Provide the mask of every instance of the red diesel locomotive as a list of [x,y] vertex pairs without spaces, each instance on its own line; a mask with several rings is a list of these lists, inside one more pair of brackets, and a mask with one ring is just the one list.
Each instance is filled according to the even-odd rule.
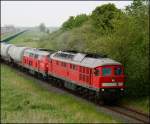
[[[17,52],[17,46],[13,47],[14,45],[8,49],[8,56],[9,54],[9,56],[11,61],[27,70],[35,75],[41,76],[45,78],[53,78],[61,80],[59,83],[63,86],[73,90],[77,92],[85,91],[85,93],[89,93],[93,94],[98,98],[102,98],[105,100],[115,100],[121,96],[123,92],[125,87],[124,82],[125,82],[124,77],[124,69],[122,65],[118,62],[109,58],[99,55],[88,54],[86,53],[81,53],[70,51],[59,51],[57,52],[49,51],[42,49],[18,47],[20,49],[18,54],[13,53],[13,51]],[[20,55],[17,60],[19,60],[17,62],[13,60],[13,59],[17,58],[12,55]],[[14,48],[15,50],[9,51],[10,50]],[[2,54],[2,58],[4,58]],[[7,57],[6,55],[5,58]]]

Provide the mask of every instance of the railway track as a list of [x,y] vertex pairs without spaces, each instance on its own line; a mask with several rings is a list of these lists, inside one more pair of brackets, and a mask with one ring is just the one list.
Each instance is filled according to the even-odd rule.
[[[70,90],[60,86],[61,85],[57,85],[58,83],[54,82],[58,80],[54,79],[51,79],[52,84],[51,85],[48,81],[41,78],[36,79],[37,81],[39,85],[40,85],[46,89],[52,91],[50,90],[63,93],[69,93],[74,97],[80,100],[83,100],[87,102],[95,105],[99,110],[114,116],[121,118],[121,120],[125,123],[150,123],[150,116],[142,113],[130,108],[118,105],[114,105],[110,106],[106,105],[101,105],[101,102],[96,101],[93,99],[91,99],[91,97],[83,92],[83,95],[82,93],[78,94]],[[25,76],[29,76],[30,78],[34,78],[33,75],[28,73],[28,72],[25,73],[23,72],[19,69],[12,66],[15,70],[20,71],[20,74]]]
[[140,113],[135,110],[127,108],[128,107],[114,106],[113,107],[107,106],[103,106],[110,110],[121,114],[131,118],[138,121],[140,123],[150,123],[150,119],[149,121],[150,117],[147,115],[143,115],[143,113]]

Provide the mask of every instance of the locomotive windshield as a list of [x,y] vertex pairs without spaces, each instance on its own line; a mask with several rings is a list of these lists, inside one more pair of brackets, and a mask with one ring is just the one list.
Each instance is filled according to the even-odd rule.
[[111,75],[111,68],[110,68],[106,67],[108,68],[103,68],[102,71],[103,76],[107,76]]
[[115,70],[115,75],[121,75],[122,73],[122,69],[120,67],[116,67]]

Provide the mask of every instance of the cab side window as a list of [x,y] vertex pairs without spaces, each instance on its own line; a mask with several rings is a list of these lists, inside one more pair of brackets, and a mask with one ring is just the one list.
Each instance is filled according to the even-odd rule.
[[100,76],[100,70],[98,69],[94,69],[94,75],[96,76]]

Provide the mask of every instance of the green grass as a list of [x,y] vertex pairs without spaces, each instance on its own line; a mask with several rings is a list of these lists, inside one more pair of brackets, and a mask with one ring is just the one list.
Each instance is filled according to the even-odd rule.
[[81,101],[75,98],[71,97],[71,95],[67,94],[62,94],[54,91],[50,91],[50,92],[41,87],[37,84],[34,82],[37,80],[26,77],[20,74],[15,70],[5,65],[1,64],[1,122],[4,123],[22,123],[20,122],[25,123],[33,122],[35,123],[39,122],[43,123],[47,123],[56,122],[54,123],[65,122],[63,123],[71,122],[80,123],[85,122],[92,123],[96,122],[105,123],[103,122],[116,123],[121,121],[112,117],[98,110],[97,110],[95,106],[87,103],[88,102]]
[[137,99],[129,98],[124,98],[121,102],[122,104],[133,109],[140,111],[144,113],[148,114],[150,109],[149,107],[150,103],[149,101],[149,97],[146,97],[142,98],[137,98],[139,99],[135,98]]

